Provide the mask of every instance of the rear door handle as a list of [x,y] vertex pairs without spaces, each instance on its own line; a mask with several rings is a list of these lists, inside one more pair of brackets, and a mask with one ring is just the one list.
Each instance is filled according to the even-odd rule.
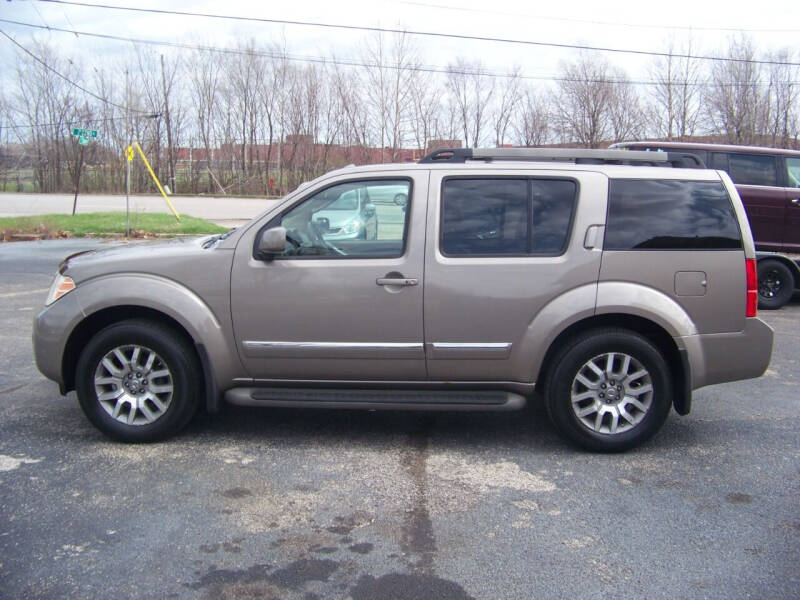
[[382,286],[414,286],[418,285],[419,280],[416,278],[376,278],[376,284]]

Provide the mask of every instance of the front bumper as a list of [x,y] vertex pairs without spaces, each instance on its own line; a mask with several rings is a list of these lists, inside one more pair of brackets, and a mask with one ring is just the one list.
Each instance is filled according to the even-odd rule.
[[59,299],[49,306],[44,307],[36,316],[34,320],[32,340],[36,366],[43,375],[59,384],[63,393],[64,383],[62,368],[65,348],[70,333],[83,317],[82,313],[77,300],[77,292],[73,291]]

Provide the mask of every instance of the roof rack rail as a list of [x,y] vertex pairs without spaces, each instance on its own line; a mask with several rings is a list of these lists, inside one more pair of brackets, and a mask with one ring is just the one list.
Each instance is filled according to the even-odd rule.
[[705,164],[698,156],[689,152],[658,152],[623,150],[551,148],[446,148],[433,151],[419,160],[418,163],[465,163],[469,161],[535,161],[544,162],[551,161],[572,162],[576,164],[605,164],[657,166],[706,169]]

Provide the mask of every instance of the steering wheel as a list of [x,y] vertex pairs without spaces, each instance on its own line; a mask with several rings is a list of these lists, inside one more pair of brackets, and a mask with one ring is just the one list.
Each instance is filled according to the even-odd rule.
[[346,256],[346,253],[336,246],[328,241],[324,239],[322,232],[317,224],[313,221],[308,221],[308,233],[315,245],[323,247],[330,251],[330,253],[342,256]]

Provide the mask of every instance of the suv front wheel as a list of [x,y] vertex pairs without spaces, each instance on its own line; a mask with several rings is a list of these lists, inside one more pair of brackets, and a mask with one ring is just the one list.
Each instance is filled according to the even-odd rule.
[[546,387],[546,404],[549,416],[558,430],[571,441],[589,450],[605,452],[623,451],[643,443],[659,430],[668,416],[672,402],[671,380],[668,366],[661,352],[646,338],[630,330],[605,328],[590,331],[572,339],[559,350],[553,360]]
[[92,423],[108,436],[124,442],[147,442],[159,440],[176,433],[186,425],[196,410],[202,371],[194,350],[185,339],[172,329],[156,322],[143,320],[127,320],[108,326],[92,337],[81,354],[76,367],[76,390],[81,408]]

